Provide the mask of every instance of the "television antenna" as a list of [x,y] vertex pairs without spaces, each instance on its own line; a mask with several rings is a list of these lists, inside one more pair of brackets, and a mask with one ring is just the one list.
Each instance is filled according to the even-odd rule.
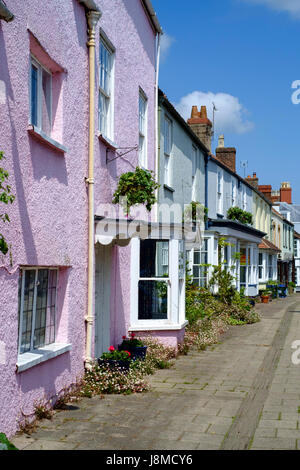
[[244,179],[246,176],[246,170],[248,166],[248,161],[241,161],[240,164],[241,168],[245,169],[244,170]]
[[212,133],[212,137],[214,140],[215,130],[215,113],[218,112],[218,108],[217,110],[216,106],[214,102],[212,102],[213,108],[213,124]]

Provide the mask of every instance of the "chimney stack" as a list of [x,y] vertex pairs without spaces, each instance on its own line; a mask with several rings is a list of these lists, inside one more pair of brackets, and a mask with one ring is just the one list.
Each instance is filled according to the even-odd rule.
[[283,182],[282,184],[281,182],[280,195],[280,202],[284,202],[290,204],[292,204],[292,191],[291,184],[288,182]]
[[270,185],[259,185],[258,188],[261,193],[271,202],[273,203],[274,202],[272,198],[272,186]]
[[191,118],[187,122],[193,131],[206,147],[211,151],[212,124],[212,123],[207,117],[207,111],[206,106],[201,106],[201,110],[199,113],[197,105],[192,107]]
[[251,185],[257,189],[258,189],[259,184],[258,186],[258,184],[259,180],[256,174],[257,173],[253,173],[253,177],[249,176],[246,177],[248,178],[245,178]]
[[236,172],[236,149],[233,147],[225,147],[224,139],[224,135],[220,135],[218,141],[218,146],[216,149],[216,158],[229,168],[231,171]]

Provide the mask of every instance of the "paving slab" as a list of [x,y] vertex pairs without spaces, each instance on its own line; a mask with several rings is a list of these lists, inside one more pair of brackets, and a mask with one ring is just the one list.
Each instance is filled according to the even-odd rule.
[[51,422],[42,421],[32,436],[15,436],[12,440],[16,446],[25,450],[56,450],[78,449],[138,450],[247,449],[296,449],[300,442],[300,366],[291,364],[291,344],[296,339],[300,339],[300,314],[296,313],[300,297],[294,296],[287,299],[275,301],[267,305],[258,305],[257,309],[262,313],[262,321],[256,324],[230,328],[220,343],[203,351],[193,351],[187,356],[182,356],[176,360],[173,368],[159,371],[149,379],[152,387],[151,392],[129,396],[107,396],[81,400],[70,410],[56,412]]

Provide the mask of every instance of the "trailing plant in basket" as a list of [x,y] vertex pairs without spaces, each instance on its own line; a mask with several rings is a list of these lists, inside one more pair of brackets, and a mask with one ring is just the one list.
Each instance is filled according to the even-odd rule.
[[119,179],[118,186],[113,196],[113,204],[121,204],[126,215],[130,215],[130,208],[137,204],[145,204],[148,211],[150,212],[152,207],[156,201],[155,192],[160,186],[154,179],[154,172],[137,167],[134,172],[128,172],[121,175]]

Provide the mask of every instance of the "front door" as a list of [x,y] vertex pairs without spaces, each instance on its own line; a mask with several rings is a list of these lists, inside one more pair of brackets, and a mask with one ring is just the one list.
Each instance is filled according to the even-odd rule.
[[111,254],[112,248],[98,244],[97,243],[95,250],[95,273],[96,271],[95,280],[95,357],[100,357],[102,353],[107,351],[110,345],[110,301],[111,279]]

